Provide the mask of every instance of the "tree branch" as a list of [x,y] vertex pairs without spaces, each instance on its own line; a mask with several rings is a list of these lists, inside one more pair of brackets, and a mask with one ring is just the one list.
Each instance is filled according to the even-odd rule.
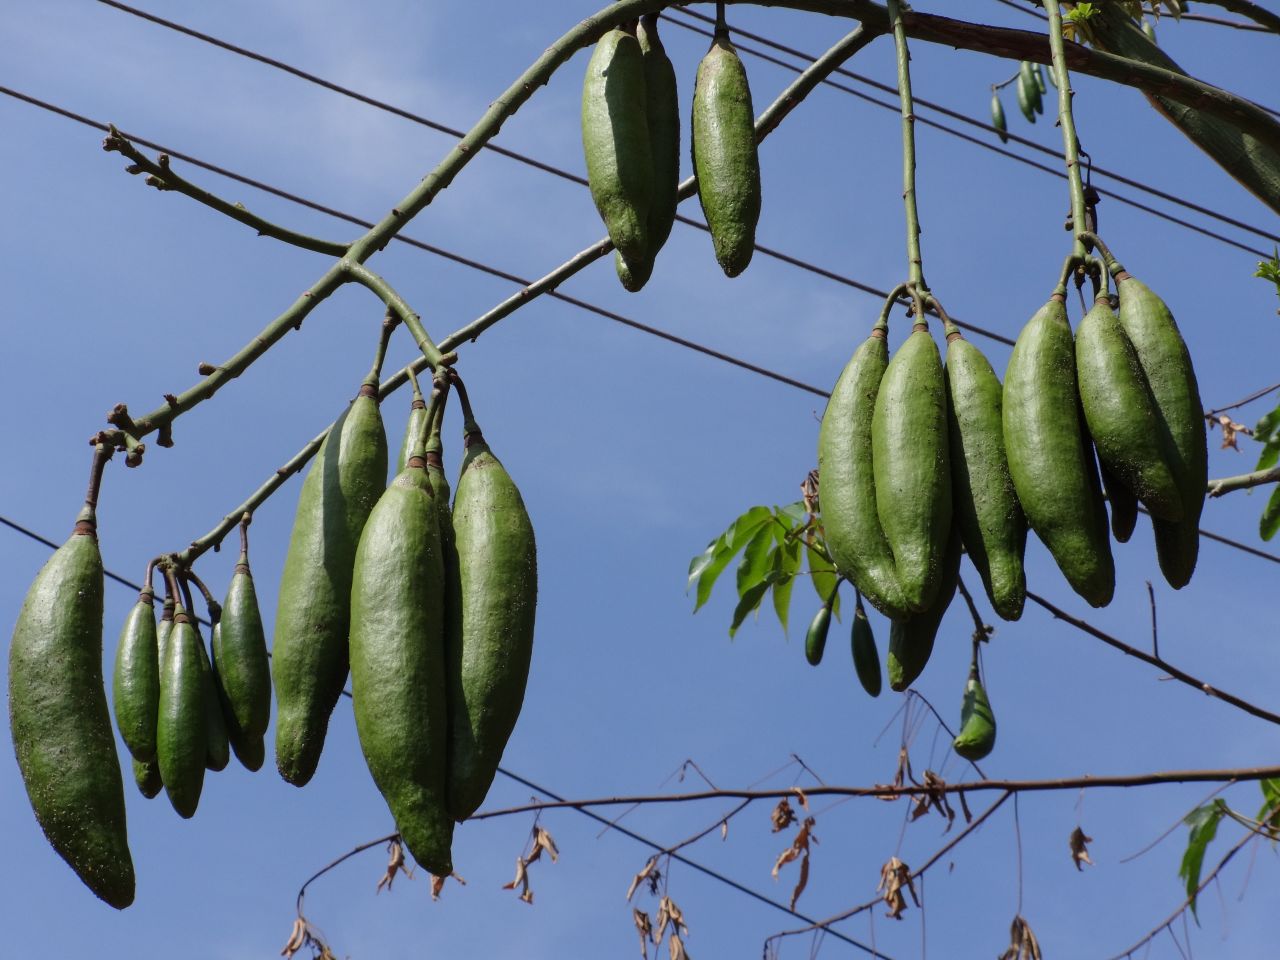
[[1202,0],[1202,2],[1221,7],[1231,12],[1239,14],[1249,19],[1273,32],[1280,33],[1280,15],[1272,12],[1249,0]]
[[[804,790],[807,797],[826,796],[896,799],[905,796],[950,794],[993,791],[1016,793],[1047,792],[1101,788],[1125,788],[1174,783],[1203,782],[1251,782],[1280,776],[1280,766],[1167,771],[1143,774],[1110,776],[1087,775],[1071,778],[1031,780],[987,779],[954,784],[937,781],[927,785],[817,786]],[[792,788],[765,790],[718,789],[676,794],[638,795],[571,800],[542,801],[473,814],[468,820],[481,820],[550,809],[581,809],[632,804],[673,804],[730,798],[754,801],[779,799],[795,795]]]
[[184,179],[171,169],[168,154],[161,153],[157,161],[153,161],[139,150],[113,126],[109,126],[109,133],[103,143],[104,150],[118,152],[134,162],[126,171],[132,174],[148,173],[147,184],[163,191],[172,190],[183,194],[227,216],[256,230],[259,235],[268,236],[307,250],[342,257],[346,252],[348,244],[311,237],[272,223],[252,213],[241,204],[226,201]]
[[384,278],[361,263],[345,259],[341,263],[345,273],[353,280],[371,290],[409,330],[422,353],[427,364],[434,369],[444,365],[451,365],[456,359],[455,353],[443,354],[432,340],[422,323],[420,317]]
[[1275,482],[1280,482],[1280,466],[1269,469],[1236,476],[1210,480],[1208,485],[1207,496],[1213,498],[1219,497],[1227,493]]

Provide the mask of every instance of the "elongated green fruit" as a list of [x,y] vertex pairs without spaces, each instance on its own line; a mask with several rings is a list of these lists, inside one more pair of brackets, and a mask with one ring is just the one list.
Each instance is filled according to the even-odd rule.
[[154,799],[159,793],[163,786],[159,766],[157,760],[142,762],[133,757],[131,763],[136,786],[145,798]]
[[1075,373],[1075,352],[1062,293],[1055,293],[1023,328],[1013,350],[1005,376],[1003,411],[1004,436],[1011,477],[1029,524],[1049,550],[1073,589],[1095,607],[1105,606],[1113,598],[1115,574],[1097,468],[1080,412]]
[[[271,679],[264,632],[253,580],[246,552],[242,549],[222,607],[222,617],[213,634],[212,654],[217,691],[231,745],[240,744],[237,755],[254,741],[260,742],[268,727],[271,701]],[[261,750],[249,753],[251,757]]]
[[1099,295],[1077,328],[1075,345],[1079,393],[1089,431],[1094,441],[1100,463],[1147,507],[1153,516],[1169,520],[1180,519],[1183,509],[1179,489],[1166,457],[1161,439],[1164,429],[1157,419],[1155,403],[1135,350],[1105,295]]
[[162,613],[157,628],[157,643],[158,665],[162,668],[166,652],[166,645],[173,626],[173,619],[175,611],[175,598],[167,596],[162,607]]
[[138,600],[128,615],[121,631],[115,658],[113,677],[113,705],[117,726],[128,749],[136,761],[149,762],[155,760],[155,732],[159,698],[159,665],[153,589],[148,585],[140,592]]
[[450,852],[453,824],[446,803],[448,719],[445,666],[443,599],[444,572],[438,511],[421,459],[412,456],[406,469],[399,474],[374,507],[360,541],[353,578],[350,653],[353,706],[360,743],[371,775],[386,801],[407,847],[421,866],[441,877],[453,872]]
[[1032,108],[1036,114],[1042,114],[1044,110],[1042,96],[1042,81],[1037,78],[1037,69],[1028,61],[1022,61],[1020,65],[1020,73],[1019,84],[1026,86],[1029,101]]
[[356,549],[366,518],[384,488],[387,466],[387,445],[373,384],[364,384],[358,397],[332,427],[303,483],[279,591],[271,669],[277,704],[276,764],[284,780],[299,786],[309,782],[318,764],[329,718],[347,679],[351,581]]
[[1182,519],[1175,522],[1153,517],[1157,553],[1162,573],[1176,590],[1190,581],[1198,558],[1199,536],[1198,525],[1204,502],[1207,480],[1206,423],[1190,354],[1167,305],[1147,287],[1116,264],[1112,266],[1120,298],[1120,322],[1134,347],[1153,396],[1164,451],[1179,491],[1182,505]]
[[588,64],[582,95],[582,134],[588,181],[593,199],[617,252],[630,264],[644,264],[649,257],[649,214],[653,189],[653,168],[649,142],[644,59],[637,36],[618,27],[606,33],[598,42]]
[[951,471],[947,421],[947,390],[940,354],[929,331],[916,328],[891,359],[877,393],[872,423],[872,460],[878,517],[895,562],[904,605],[917,612],[928,608],[939,589],[952,519]]
[[1033,96],[1027,85],[1026,73],[1020,70],[1019,77],[1016,85],[1017,101],[1024,118],[1030,123],[1035,124],[1036,113]]
[[1112,534],[1117,542],[1126,543],[1131,537],[1136,525],[1138,512],[1137,508],[1138,502],[1136,496],[1110,473],[1104,464],[1100,464],[1100,472],[1104,493],[1110,508],[1110,517]]
[[960,756],[973,761],[980,760],[989,755],[994,747],[996,738],[996,721],[986,692],[977,675],[976,667],[971,669],[965,688],[962,704],[960,729],[953,742],[954,749]]
[[805,644],[805,655],[809,665],[816,666],[822,661],[831,620],[831,607],[825,603],[818,609],[807,630]]
[[409,417],[396,466],[396,475],[403,471],[414,441],[422,435],[426,413],[426,404],[420,392],[416,393],[412,402]]
[[96,517],[88,505],[79,515],[74,533],[46,562],[27,592],[12,635],[8,669],[9,715],[15,754],[34,814],[52,847],[98,897],[120,910],[134,900],[135,877],[127,840],[123,783],[116,755],[102,673],[103,569],[96,537]]
[[698,66],[692,109],[692,155],[700,202],[710,231],[718,263],[728,277],[735,277],[747,267],[754,251],[755,233],[761,206],[761,187],[753,111],[746,71],[726,31],[716,30],[710,49]]
[[958,528],[953,527],[943,565],[942,579],[938,592],[928,609],[905,620],[892,620],[887,658],[887,672],[891,690],[901,692],[918,678],[930,658],[939,626],[956,590],[962,549]]
[[992,95],[991,106],[992,125],[995,127],[1002,142],[1008,142],[1007,125],[1006,118],[1002,103],[997,92],[993,91]]
[[[206,738],[206,750],[205,763],[208,770],[216,772],[225,769],[230,759],[230,749],[226,719],[218,692],[217,684],[209,654],[196,623],[192,622],[191,627],[196,636],[201,672],[203,702],[206,715],[204,727]],[[219,621],[211,627],[211,642],[216,645],[221,627]]]
[[208,737],[206,730],[208,715],[205,700],[205,680],[201,664],[202,643],[183,606],[179,603],[175,611],[174,624],[166,643],[165,659],[161,666],[161,681],[157,736],[157,757],[161,778],[172,806],[184,818],[190,818],[196,811],[202,789],[208,753]]
[[1039,64],[1033,64],[1033,77],[1038,93],[1043,96],[1047,93],[1047,89],[1043,67]]
[[483,803],[522,707],[533,647],[537,586],[536,551],[533,527],[517,487],[472,420],[466,423],[465,448],[452,514],[459,573],[459,604],[451,608],[446,634],[449,682],[450,732],[449,809],[454,819],[464,820]]
[[677,85],[675,71],[658,35],[658,14],[650,14],[641,18],[636,34],[643,54],[645,81],[645,104],[652,169],[652,191],[647,224],[647,250],[644,259],[629,262],[620,251],[615,251],[615,265],[624,289],[634,292],[642,288],[651,274],[656,257],[669,236],[676,214],[679,173],[680,122]]
[[881,667],[872,629],[859,595],[855,610],[851,634],[851,651],[856,674],[864,690],[872,697],[879,697],[882,687]]
[[1004,442],[1002,414],[1003,389],[990,364],[978,348],[956,333],[948,338],[946,371],[949,401],[948,422],[954,512],[965,549],[982,578],[988,596],[996,612],[1007,621],[1021,617],[1026,590],[1023,560],[1026,538],[1026,520],[1013,488]]
[[879,520],[872,462],[872,423],[876,398],[888,361],[888,351],[883,329],[877,328],[855,351],[833,389],[820,425],[818,453],[821,510],[826,546],[838,570],[880,611],[891,617],[905,617],[911,612],[904,603],[895,562]]

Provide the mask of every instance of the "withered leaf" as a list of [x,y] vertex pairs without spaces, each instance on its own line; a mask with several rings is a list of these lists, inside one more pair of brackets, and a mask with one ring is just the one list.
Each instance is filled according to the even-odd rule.
[[547,830],[540,826],[536,826],[533,831],[533,850],[525,863],[531,863],[539,859],[543,849],[550,855],[552,862],[556,862],[558,858],[558,850],[553,839]]
[[626,898],[629,902],[641,883],[648,879],[657,866],[658,858],[653,855],[647,862],[642,870],[634,876],[627,892]]
[[728,826],[727,820],[720,823],[722,841],[727,840]]
[[431,888],[432,901],[438,901],[446,883],[447,879],[454,879],[461,885],[466,885],[465,879],[455,872],[447,876],[436,875],[432,875]]
[[783,797],[773,809],[771,813],[772,832],[776,833],[788,827],[796,821],[796,815],[787,798]]
[[909,868],[896,856],[891,858],[883,865],[877,891],[883,891],[882,899],[888,907],[888,918],[901,919],[907,905],[903,890],[910,893],[913,903],[919,908],[919,902],[915,892]]
[[798,881],[792,893],[790,900],[790,909],[794,911],[797,902],[807,885],[809,875],[810,857],[807,850],[800,864]]
[[502,889],[515,889],[518,885],[522,889],[518,897],[524,902],[532,904],[533,896],[529,883],[527,869],[528,861],[523,857],[517,857],[515,878],[510,883],[503,885]]
[[1093,864],[1088,852],[1086,844],[1092,842],[1093,838],[1086,836],[1078,825],[1072,832],[1069,838],[1069,845],[1073,861],[1078,871],[1082,869],[1081,864]]
[[810,810],[806,794],[804,792],[799,786],[793,786],[792,788],[798,799],[798,801],[803,809],[807,812]]
[[910,820],[914,821],[927,814],[931,807],[931,803],[929,799],[926,795],[917,795],[912,802],[913,806],[910,816]]
[[647,958],[647,942],[652,935],[652,927],[649,915],[645,912],[637,908],[633,908],[633,921],[640,939],[640,947],[642,956]]
[[306,944],[306,928],[305,921],[299,917],[294,920],[289,939],[279,954],[284,957],[290,958]]
[[684,946],[683,941],[679,935],[673,932],[669,940],[669,950],[670,960],[690,960]]
[[1229,416],[1223,414],[1216,417],[1208,417],[1211,426],[1216,425],[1220,426],[1223,432],[1222,449],[1232,448],[1240,452],[1237,440],[1237,434],[1252,435],[1253,431],[1249,427],[1233,421]]
[[686,936],[689,932],[681,910],[670,897],[664,895],[660,901],[656,932],[654,936],[654,942],[659,943],[669,924],[673,936],[678,935],[682,929]]
[[1027,921],[1019,915],[1012,920],[1010,935],[1010,946],[1000,956],[997,960],[1042,960],[1042,955],[1038,942]]
[[818,843],[818,839],[813,835],[812,830],[817,821],[811,816],[805,819],[789,847],[783,850],[779,855],[771,872],[774,879],[778,879],[780,868],[797,859],[801,859],[799,876],[791,897],[791,909],[795,909],[795,904],[807,885],[809,871],[810,845]]
[[402,872],[411,879],[413,875],[411,870],[407,867],[402,844],[398,839],[394,839],[388,844],[389,858],[387,867],[383,877],[377,883],[375,894],[380,893],[384,887],[390,892],[397,873]]

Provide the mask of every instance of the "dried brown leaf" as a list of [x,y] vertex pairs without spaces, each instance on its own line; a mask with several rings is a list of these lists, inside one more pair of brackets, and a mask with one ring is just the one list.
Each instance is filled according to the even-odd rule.
[[810,855],[807,850],[800,864],[798,880],[790,898],[790,909],[794,911],[797,901],[806,888],[809,876]]
[[776,833],[788,827],[796,821],[796,815],[787,798],[783,797],[771,812],[772,832]]
[[645,912],[637,908],[633,908],[633,921],[640,939],[640,947],[642,956],[647,958],[647,942],[652,935],[652,925],[649,915]]
[[670,960],[690,960],[686,951],[682,940],[680,936],[673,932],[669,940],[669,950]]
[[1092,842],[1093,838],[1086,836],[1078,825],[1072,832],[1069,838],[1069,845],[1072,859],[1078,871],[1082,869],[1081,864],[1093,864],[1088,852],[1086,844]]
[[502,889],[514,889],[518,886],[522,889],[518,898],[525,902],[532,904],[533,898],[529,883],[527,868],[529,862],[523,857],[518,857],[515,877],[512,882],[504,885]]
[[465,879],[455,872],[448,875],[449,876],[432,875],[431,890],[432,901],[438,901],[448,879],[454,879],[461,885],[466,885]]
[[793,791],[796,795],[801,806],[808,813],[810,809],[806,794],[804,792],[799,786],[793,786]]
[[687,936],[689,931],[681,910],[670,897],[665,895],[660,899],[659,912],[659,922],[656,943],[661,939],[667,925],[670,925],[673,936],[679,934],[682,929]]
[[658,858],[655,856],[649,859],[643,869],[635,875],[628,889],[626,897],[627,901],[630,901],[641,883],[648,879],[657,866]]
[[284,957],[290,958],[306,944],[306,925],[303,918],[299,917],[294,920],[289,939],[279,954]]
[[540,826],[535,826],[533,833],[533,850],[526,863],[532,863],[539,858],[543,850],[547,851],[553,863],[558,860],[559,852],[551,835],[546,829]]
[[1227,415],[1223,414],[1216,417],[1208,417],[1210,426],[1216,425],[1221,427],[1223,434],[1221,449],[1233,448],[1239,453],[1240,451],[1237,441],[1237,434],[1252,435],[1253,431],[1248,427],[1234,421]]
[[727,840],[728,828],[728,823],[726,819],[720,823],[722,841]]
[[925,795],[921,794],[916,796],[912,802],[913,806],[910,815],[910,820],[914,821],[927,814],[931,807],[930,799]]
[[910,893],[913,902],[919,908],[919,902],[914,889],[910,871],[906,864],[895,856],[891,858],[883,865],[877,891],[883,891],[882,899],[889,908],[887,916],[894,919],[901,919],[907,905],[903,891]]
[[1010,933],[1010,946],[1000,956],[997,960],[1042,960],[1042,955],[1038,942],[1027,921],[1019,915],[1012,921]]
[[817,842],[816,838],[811,835],[811,831],[816,822],[813,817],[808,817],[801,826],[790,846],[780,853],[771,872],[775,881],[782,866],[795,860],[808,851],[810,842]]
[[375,894],[379,893],[385,888],[390,892],[397,873],[402,872],[412,880],[413,873],[406,865],[403,847],[399,839],[394,839],[388,844],[389,856],[389,861],[384,875],[377,883]]

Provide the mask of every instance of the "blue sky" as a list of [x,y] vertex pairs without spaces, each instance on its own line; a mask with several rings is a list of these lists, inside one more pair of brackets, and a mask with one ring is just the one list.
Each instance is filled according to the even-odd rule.
[[[687,788],[668,776],[690,757],[720,786],[790,786],[794,752],[831,784],[888,782],[896,766],[899,695],[865,698],[847,661],[847,625],[833,625],[826,662],[810,669],[799,647],[817,597],[798,585],[789,642],[768,612],[728,640],[731,580],[696,618],[683,588],[687,561],[747,505],[791,502],[814,459],[821,400],[544,297],[459,352],[486,437],[521,487],[538,535],[540,587],[537,639],[526,707],[503,762],[509,769],[569,798]],[[4,396],[14,417],[0,513],[61,541],[84,493],[90,437],[117,401],[143,412],[195,382],[197,363],[227,358],[326,269],[326,257],[280,245],[179,196],[146,189],[89,129],[2,96]],[[344,702],[314,782],[298,791],[266,768],[211,775],[192,822],[125,785],[139,896],[123,914],[98,903],[49,849],[31,815],[9,750],[0,755],[0,892],[10,953],[58,957],[273,956],[288,935],[297,886],[323,863],[393,827],[366,770]],[[58,1],[12,11],[0,83],[371,220],[379,217],[449,150],[449,138],[94,3]],[[534,866],[532,908],[504,890],[533,820],[525,815],[461,826],[453,855],[466,883],[432,904],[423,878],[374,897],[384,856],[367,852],[314,885],[306,909],[341,957],[417,956],[430,949],[481,956],[625,953],[637,949],[625,889],[649,851],[568,810],[544,816],[563,857]],[[339,413],[367,370],[382,309],[365,291],[344,289],[221,395],[177,422],[173,449],[150,448],[140,471],[109,466],[99,517],[106,566],[137,580],[148,557],[198,537]],[[1274,763],[1277,731],[1172,681],[1029,607],[1020,623],[999,624],[984,661],[1001,733],[989,776],[1048,777]],[[461,4],[236,3],[154,3],[148,8],[461,129],[587,7],[561,2],[487,9]],[[1122,864],[1205,796],[1206,786],[1025,796],[1021,801],[1022,912],[1052,956],[1110,955],[1142,935],[1178,904],[1182,830],[1136,861]],[[626,295],[606,260],[568,282],[564,292],[828,389],[880,307],[874,298],[761,256],[735,281],[719,273],[706,234],[677,225],[644,292]],[[1051,291],[1067,246],[1064,183],[928,129],[919,131],[919,187],[926,275],[956,316],[1012,337]],[[761,242],[884,289],[905,272],[897,115],[822,87],[763,146]],[[1027,550],[1031,588],[1140,647],[1149,642],[1148,578],[1156,584],[1162,655],[1214,685],[1270,706],[1279,662],[1273,565],[1206,542],[1193,583],[1178,593],[1162,585],[1145,519],[1129,544],[1117,546],[1117,600],[1095,613],[1073,595],[1036,541]],[[1172,305],[1196,362],[1204,404],[1219,407],[1275,380],[1276,303],[1249,255],[1107,200],[1101,231],[1126,265]],[[484,153],[405,233],[533,279],[603,235],[585,189]],[[1080,137],[1098,163],[1274,232],[1276,219],[1129,91],[1081,77],[1076,100]],[[929,954],[984,958],[1003,950],[1020,895],[1011,803],[926,877]],[[798,908],[818,918],[873,896],[881,864],[896,852],[913,866],[946,841],[936,816],[903,827],[904,804],[819,802],[811,880]],[[511,285],[395,243],[373,261],[441,337],[512,293]],[[668,889],[688,918],[690,955],[756,955],[765,936],[796,922],[677,864]],[[1265,846],[1202,902],[1199,955],[1256,955],[1271,941],[1276,861]],[[1248,95],[1275,96],[1274,37],[1167,23],[1160,40],[1193,73]],[[579,100],[584,51],[502,129],[501,144],[580,174]],[[768,877],[786,835],[771,835],[763,803],[688,853],[774,899],[787,899],[793,879]],[[1014,64],[919,43],[912,66],[916,94],[980,116]],[[918,688],[954,723],[964,683],[971,623],[953,608]],[[255,517],[251,556],[268,624],[299,484],[295,478]],[[742,7],[730,21],[817,54],[852,27],[834,18]],[[282,224],[338,240],[354,228],[177,163],[183,175]],[[10,624],[48,549],[0,531],[0,622]],[[671,844],[714,822],[730,803],[631,811],[625,825]],[[896,958],[921,956],[921,910],[898,922],[865,916],[840,929]],[[1253,543],[1262,491],[1209,503],[1205,527]],[[663,32],[686,109],[706,39],[668,25]],[[965,770],[927,723],[912,746],[912,765],[954,779]],[[747,58],[757,112],[791,79],[783,69]],[[849,66],[892,83],[892,44],[879,39]],[[133,595],[108,582],[106,663]],[[1219,451],[1211,433],[1211,476],[1247,471],[1254,452]],[[1093,838],[1094,868],[1073,869],[1066,839],[1077,823]],[[228,550],[201,560],[200,573],[221,595],[236,557]],[[1028,128],[1006,96],[1010,128],[1056,148],[1061,138],[1046,118]],[[1032,19],[987,0],[970,16],[1031,29]],[[523,803],[531,791],[499,777],[486,807]],[[383,404],[393,450],[406,421],[407,395]],[[457,469],[461,422],[450,410],[445,463]],[[393,340],[388,370],[414,356],[402,332]],[[1243,811],[1256,810],[1256,786],[1226,793]],[[1002,373],[1008,348],[973,337]],[[823,956],[861,955],[828,937]],[[784,957],[809,951],[804,937],[786,944]],[[872,614],[882,652],[889,624]],[[1151,955],[1177,955],[1166,935]]]

